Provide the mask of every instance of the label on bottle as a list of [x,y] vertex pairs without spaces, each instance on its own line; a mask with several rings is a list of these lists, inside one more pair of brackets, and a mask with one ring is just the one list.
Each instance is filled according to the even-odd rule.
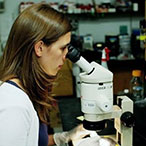
[[136,12],[138,11],[138,3],[133,3],[133,11]]
[[132,92],[133,96],[133,100],[136,101],[142,99],[143,98],[142,94],[143,96],[143,87],[141,86],[133,86],[132,90],[133,88],[133,94]]

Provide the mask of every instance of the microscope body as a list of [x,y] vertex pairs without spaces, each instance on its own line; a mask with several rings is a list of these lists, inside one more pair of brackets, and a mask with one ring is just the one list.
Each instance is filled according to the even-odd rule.
[[[107,69],[95,62],[92,62],[91,65],[94,69],[90,74],[86,73],[87,72],[80,73],[81,85],[81,109],[84,114],[84,116],[85,120],[93,122],[96,121],[101,121],[101,118],[98,119],[99,115],[102,115],[108,113],[112,111],[113,103],[113,73],[111,72]],[[102,120],[104,120],[103,118]]]
[[132,146],[133,144],[133,127],[134,123],[133,110],[133,101],[126,96],[118,96],[117,99],[117,105],[113,105],[113,73],[107,69],[95,62],[91,62],[91,64],[90,64],[94,69],[89,73],[86,72],[80,73],[81,85],[81,109],[84,114],[84,118],[83,125],[85,129],[99,131],[104,129],[106,124],[105,123],[106,120],[110,119],[114,119],[114,126],[116,130],[116,134],[115,141],[119,143],[122,146]]
[[[77,64],[84,72],[80,73],[81,89],[81,109],[84,114],[84,118],[83,125],[85,129],[98,131],[101,130],[105,129],[105,120],[111,119],[115,119],[115,127],[117,131],[116,137],[117,137],[116,141],[120,141],[121,146],[132,146],[133,130],[134,121],[133,112],[133,101],[126,96],[120,97],[118,97],[118,103],[117,105],[113,105],[113,73],[99,64],[95,62],[90,63],[83,58],[80,54],[78,50],[77,50],[71,46],[70,48],[69,46],[68,58],[73,62]],[[120,137],[118,136],[121,135]]]

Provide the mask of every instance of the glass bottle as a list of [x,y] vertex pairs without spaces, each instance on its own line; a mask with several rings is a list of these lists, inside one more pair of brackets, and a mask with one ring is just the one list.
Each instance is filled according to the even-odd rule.
[[141,70],[133,70],[132,73],[132,78],[130,82],[130,90],[131,98],[133,101],[137,101],[143,99],[144,95],[143,97],[143,89],[144,91],[143,84],[141,78]]

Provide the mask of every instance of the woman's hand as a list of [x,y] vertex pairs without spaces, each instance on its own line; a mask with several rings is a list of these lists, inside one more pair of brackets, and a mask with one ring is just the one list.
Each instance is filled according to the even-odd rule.
[[54,140],[57,146],[61,146],[62,144],[67,143],[70,141],[82,139],[84,137],[88,135],[90,135],[91,131],[84,129],[82,124],[80,125],[79,125],[73,129],[67,132],[55,133],[54,136]]

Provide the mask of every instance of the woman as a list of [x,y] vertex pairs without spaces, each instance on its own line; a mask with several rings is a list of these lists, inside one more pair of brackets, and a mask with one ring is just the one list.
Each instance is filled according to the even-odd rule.
[[47,127],[49,112],[51,109],[51,104],[53,99],[50,96],[51,92],[52,84],[58,72],[61,68],[65,60],[71,38],[71,25],[68,20],[64,15],[49,7],[49,5],[39,3],[41,4],[35,4],[23,11],[18,17],[14,23],[10,32],[3,55],[0,61],[0,79],[1,83],[0,88],[0,146],[37,146],[39,142],[39,146],[44,146],[57,144],[58,145],[62,145],[62,143],[67,142],[75,136],[81,137],[87,134],[81,126],[78,127],[68,132],[59,133],[52,135],[48,136],[47,131]]

